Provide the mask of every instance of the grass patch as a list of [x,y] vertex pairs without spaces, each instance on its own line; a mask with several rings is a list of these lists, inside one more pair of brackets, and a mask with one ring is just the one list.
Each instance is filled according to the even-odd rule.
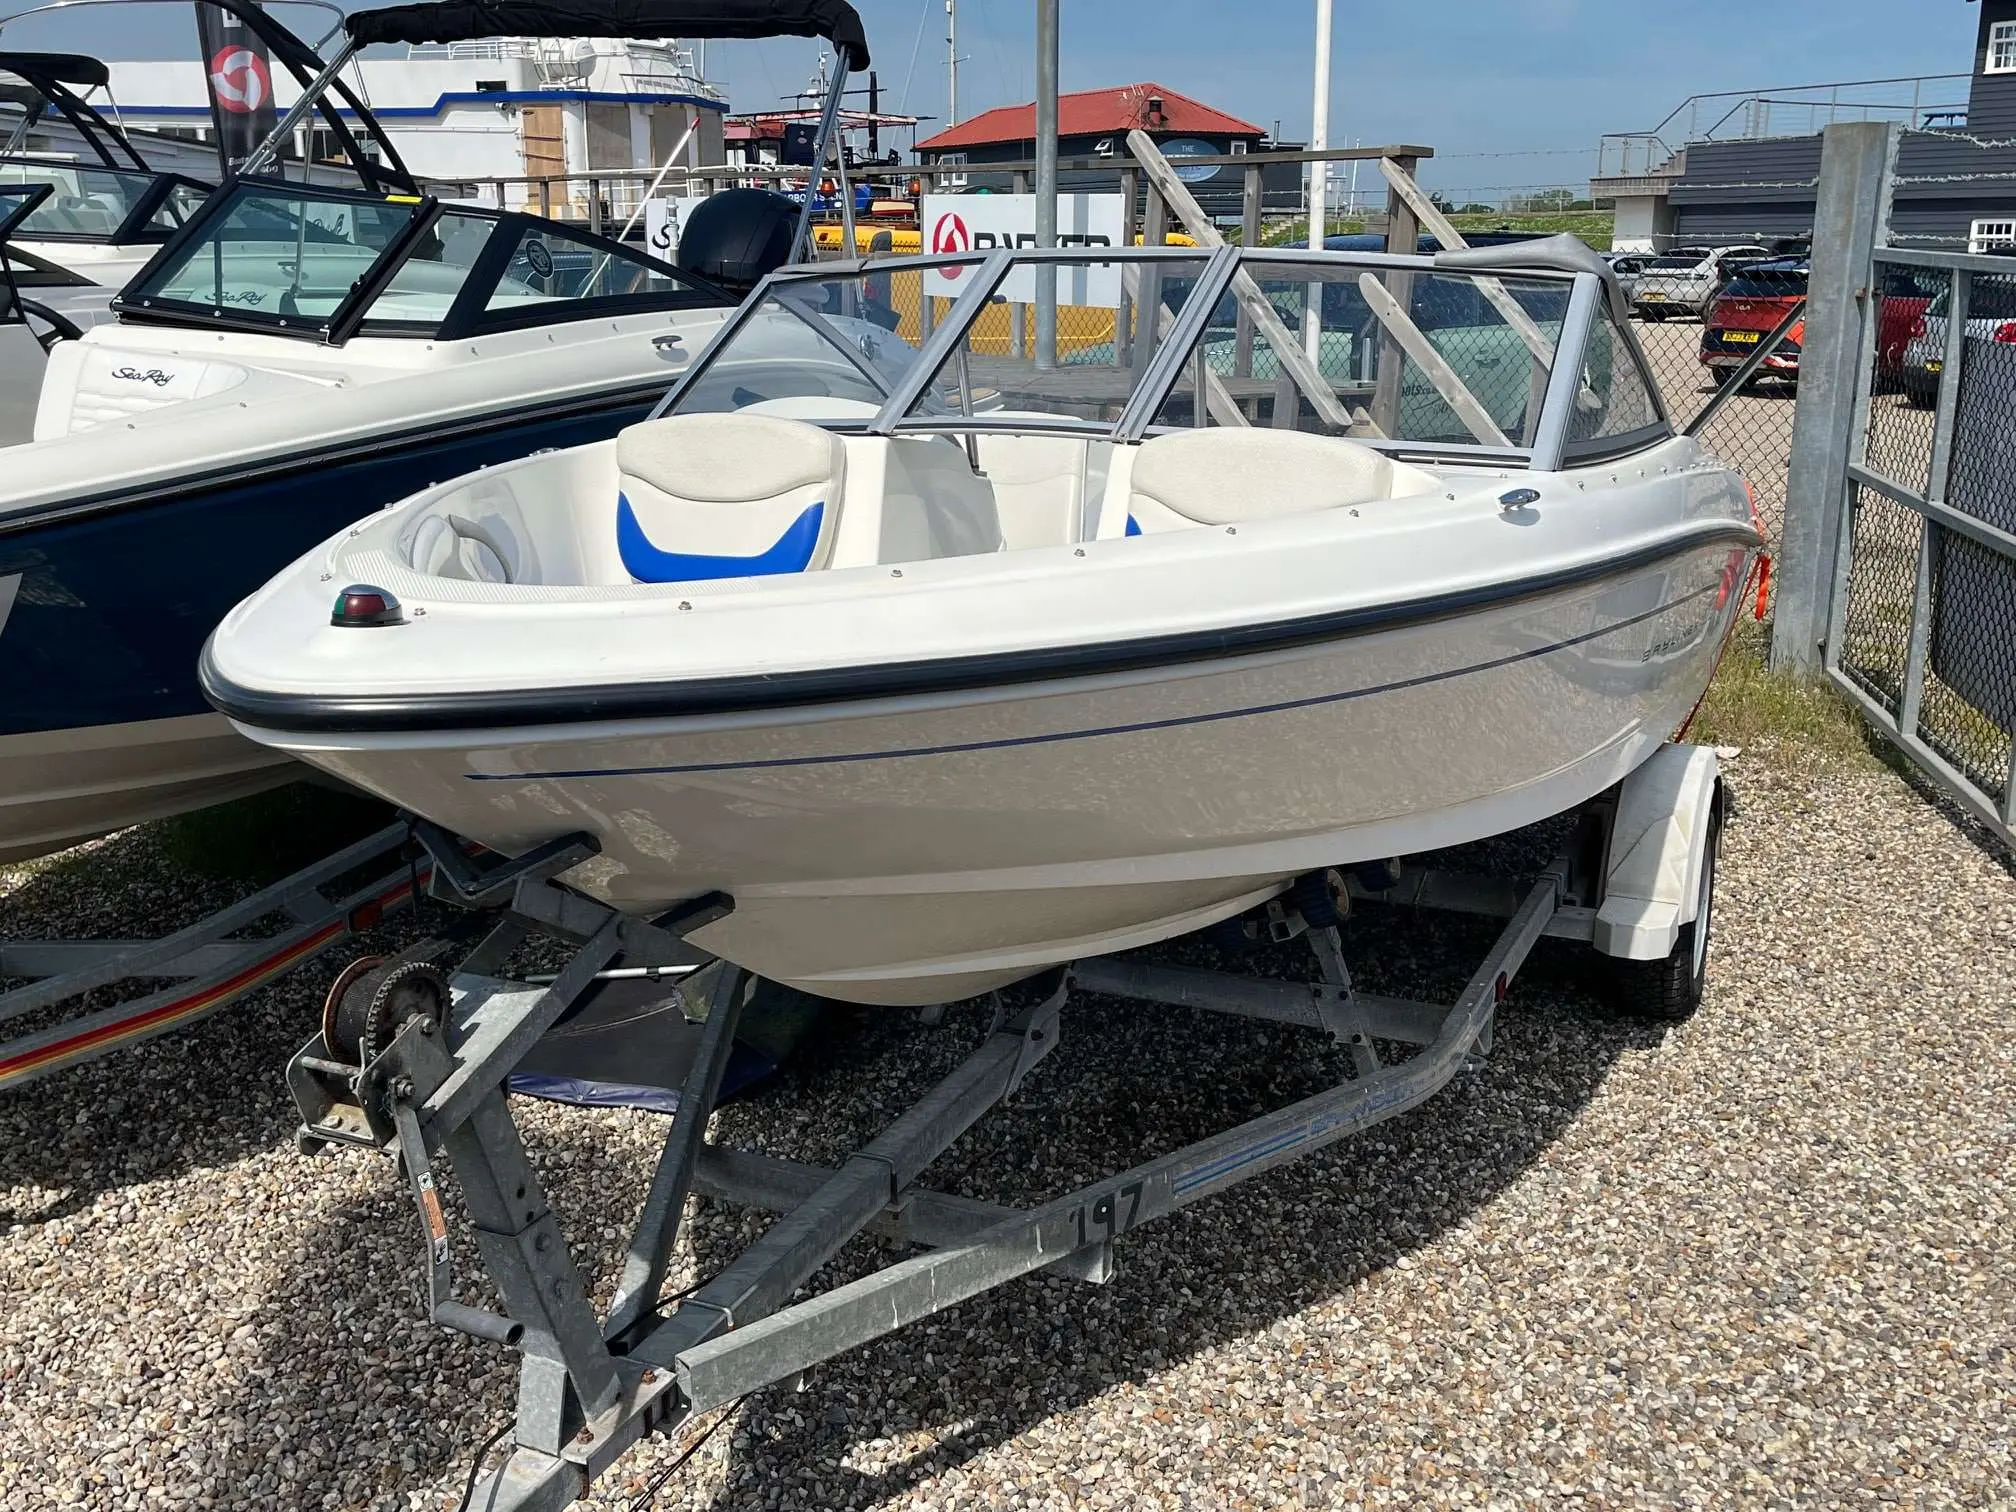
[[[1287,247],[1299,244],[1306,246],[1309,221],[1307,215],[1293,219],[1269,223],[1262,227],[1260,246]],[[1332,217],[1326,222],[1325,236],[1362,234],[1367,228],[1364,219]],[[1236,229],[1228,233],[1228,240],[1238,243],[1243,233]]]
[[1805,683],[1768,668],[1769,628],[1746,619],[1740,622],[1687,738],[1700,744],[1735,747],[1809,766],[1881,766],[1886,750],[1853,707],[1825,681]]
[[391,823],[393,812],[390,806],[376,799],[307,782],[297,782],[246,798],[167,819],[159,824],[158,837],[164,855],[191,874],[264,887]]

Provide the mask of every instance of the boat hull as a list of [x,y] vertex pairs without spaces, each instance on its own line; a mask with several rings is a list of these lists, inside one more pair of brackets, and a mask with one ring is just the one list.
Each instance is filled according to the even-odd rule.
[[50,853],[113,830],[258,792],[296,778],[300,769],[282,755],[243,741],[219,715],[198,715],[125,725],[88,727],[0,737],[0,864]]
[[1017,979],[1053,963],[1151,942],[1241,911],[1308,869],[1431,849],[1510,830],[1573,807],[1625,776],[1683,721],[1710,679],[1750,549],[1705,543],[1568,588],[1256,655],[1192,659],[1102,676],[716,715],[507,730],[321,735],[254,729],[255,737],[507,853],[574,830],[597,835],[603,851],[567,880],[638,915],[719,889],[736,899],[732,915],[694,934],[695,942],[764,976],[834,997],[881,1004],[945,1001]]
[[[276,753],[247,743],[212,713],[197,684],[196,667],[205,638],[232,606],[318,542],[436,480],[510,460],[542,447],[568,447],[603,439],[647,413],[651,398],[634,386],[618,395],[571,402],[560,410],[519,407],[460,424],[451,436],[421,428],[332,454],[307,454],[235,474],[153,486],[131,497],[67,502],[0,517],[0,787],[0,859],[46,853],[104,832],[241,795],[287,777]],[[66,768],[65,751],[90,753],[81,772]]]

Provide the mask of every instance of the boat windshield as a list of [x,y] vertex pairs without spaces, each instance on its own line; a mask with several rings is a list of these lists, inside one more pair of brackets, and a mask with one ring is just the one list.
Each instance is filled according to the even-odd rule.
[[55,193],[35,209],[15,234],[19,239],[101,244],[162,243],[192,218],[207,192],[192,181],[176,177],[29,158],[0,158],[0,185],[49,184]]
[[[1496,274],[1377,254],[1136,249],[1099,252],[901,260],[782,272],[770,279],[668,398],[672,413],[735,410],[753,406],[829,425],[891,434],[911,430],[1071,430],[1131,439],[1170,429],[1222,426],[1276,427],[1349,437],[1408,451],[1454,449],[1530,456],[1541,442],[1615,451],[1665,429],[1633,342],[1616,328],[1595,276],[1528,268]],[[1558,352],[1576,309],[1588,315],[1568,380]]]
[[369,194],[249,180],[216,195],[197,221],[137,277],[115,303],[122,318],[156,321],[188,320],[338,342],[360,334],[456,339],[486,332],[633,311],[729,305],[730,297],[668,265],[599,237],[526,215],[452,206],[418,196]]

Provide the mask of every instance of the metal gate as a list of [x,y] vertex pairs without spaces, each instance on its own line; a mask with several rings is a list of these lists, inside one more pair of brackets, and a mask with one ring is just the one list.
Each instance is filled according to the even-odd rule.
[[2016,261],[1999,257],[1879,248],[1867,288],[1873,307],[1863,319],[1863,361],[1847,470],[1847,506],[1834,573],[1824,663],[1827,673],[1878,729],[2006,842],[2016,846],[2016,490]]

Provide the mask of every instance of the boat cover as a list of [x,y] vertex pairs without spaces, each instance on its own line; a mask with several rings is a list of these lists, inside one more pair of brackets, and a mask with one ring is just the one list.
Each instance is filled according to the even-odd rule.
[[13,73],[34,83],[44,79],[87,90],[105,87],[109,81],[109,69],[103,62],[85,55],[65,53],[0,51],[0,72]]
[[870,59],[864,28],[853,6],[844,0],[562,0],[437,0],[354,12],[344,22],[349,36],[359,47],[379,43],[430,44],[508,36],[561,37],[609,37],[758,38],[781,35],[828,37],[853,71],[867,69]]
[[[679,991],[664,984],[635,979],[597,983],[523,1058],[509,1080],[510,1091],[585,1107],[627,1107],[668,1114],[676,1112],[680,1092],[698,1052],[705,1023],[686,1020]],[[783,994],[759,999],[744,1011],[716,1100],[724,1104],[750,1091],[776,1073],[787,1059],[823,1034],[834,1033],[824,1001],[801,994]]]

